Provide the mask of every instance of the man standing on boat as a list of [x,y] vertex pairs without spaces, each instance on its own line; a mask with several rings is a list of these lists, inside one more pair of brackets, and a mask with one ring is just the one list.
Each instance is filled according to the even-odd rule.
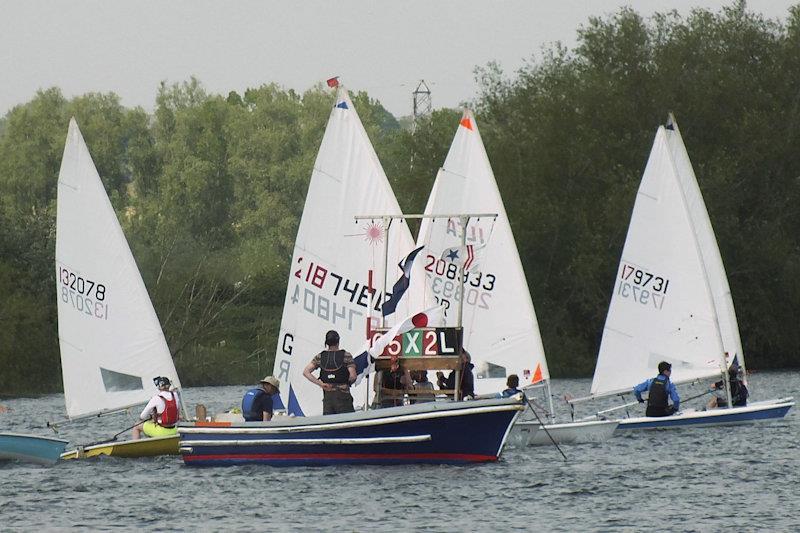
[[[323,392],[323,415],[351,412],[354,412],[353,399],[350,393],[350,386],[356,379],[356,366],[352,355],[348,352],[339,348],[340,336],[335,330],[331,330],[326,333],[325,342],[327,349],[317,354],[305,368],[303,374],[308,380],[322,388]],[[320,369],[319,378],[315,377],[312,372],[318,368]]]
[[148,437],[162,437],[176,435],[177,431],[176,425],[179,419],[180,407],[178,395],[174,391],[170,391],[171,381],[166,377],[159,376],[153,379],[158,391],[150,400],[140,415],[140,419],[144,421],[133,428],[133,440],[141,439],[141,432]]
[[242,401],[242,415],[246,421],[271,421],[273,414],[273,395],[279,392],[279,387],[280,383],[278,379],[272,376],[268,376],[260,381],[261,387],[250,389],[245,394]]
[[[673,383],[669,380],[671,373],[671,364],[667,362],[661,361],[658,366],[659,375],[654,378],[648,380],[636,386],[633,391],[636,398],[641,404],[645,401],[641,396],[643,392],[648,392],[646,416],[651,417],[660,417],[669,416],[675,413],[679,410],[680,400],[677,390]],[[672,399],[672,405],[668,406],[668,398]]]

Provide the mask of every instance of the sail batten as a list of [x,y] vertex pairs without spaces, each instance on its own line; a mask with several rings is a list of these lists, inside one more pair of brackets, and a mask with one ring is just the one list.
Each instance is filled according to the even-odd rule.
[[56,260],[58,323],[66,408],[69,419],[95,415],[99,412],[120,410],[145,403],[156,391],[151,378],[161,375],[169,377],[177,388],[180,383],[158,319],[121,227],[76,122],[71,119],[58,182]]

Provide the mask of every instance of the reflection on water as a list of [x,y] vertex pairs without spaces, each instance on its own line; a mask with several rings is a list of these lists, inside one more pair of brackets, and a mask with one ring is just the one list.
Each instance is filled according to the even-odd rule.
[[[661,530],[704,531],[721,528],[794,531],[800,521],[800,418],[795,407],[784,420],[765,424],[628,433],[603,443],[564,447],[566,463],[554,448],[506,449],[500,463],[467,467],[436,466],[276,468],[255,465],[225,468],[188,468],[176,457],[131,460],[110,458],[61,462],[51,469],[12,463],[0,464],[0,513],[3,529],[84,528],[218,530],[299,530],[394,531],[521,530],[572,531],[651,528],[656,520]],[[56,395],[40,398],[3,401],[13,411],[0,414],[0,431],[47,434],[46,422],[64,417],[63,397]],[[133,423],[130,415],[120,414],[76,422],[59,430],[74,445],[110,436]],[[797,394],[800,372],[755,374],[751,378],[752,400]],[[183,397],[192,405],[201,402],[214,413],[237,405],[248,386],[187,389]],[[568,391],[577,397],[587,394],[590,380],[556,380],[552,391],[558,398]],[[678,388],[685,398],[703,391],[683,386]],[[708,398],[703,396],[685,407],[700,407]]]

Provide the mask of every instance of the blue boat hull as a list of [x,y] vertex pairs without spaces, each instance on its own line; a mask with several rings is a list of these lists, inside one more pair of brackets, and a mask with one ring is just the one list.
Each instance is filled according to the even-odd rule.
[[440,402],[337,415],[287,419],[264,423],[259,422],[217,425],[196,424],[179,426],[181,453],[186,464],[196,466],[214,466],[258,463],[276,466],[319,466],[343,464],[459,464],[496,461],[499,457],[512,424],[524,407],[519,399],[465,402]]
[[724,408],[705,411],[693,411],[665,417],[640,417],[621,420],[617,431],[648,429],[665,429],[698,426],[732,425],[774,419],[783,418],[794,405],[793,398],[784,398],[778,400],[754,403],[745,407]]
[[31,435],[11,433],[0,433],[0,460],[16,460],[47,465],[51,465],[58,461],[68,442],[60,439]]

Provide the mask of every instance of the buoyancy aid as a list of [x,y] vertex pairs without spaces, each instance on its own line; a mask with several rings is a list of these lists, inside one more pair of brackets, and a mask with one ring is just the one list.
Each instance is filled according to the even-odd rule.
[[158,415],[158,425],[167,428],[174,428],[178,421],[179,414],[176,396],[174,392],[169,392],[171,398],[167,399],[162,394],[161,398],[165,403],[164,411]]
[[245,394],[242,401],[242,413],[245,421],[262,421],[262,413],[254,411],[254,405],[260,396],[267,393],[260,387],[248,390]]
[[334,384],[349,384],[349,369],[344,365],[345,350],[338,350],[336,351],[324,351],[320,352],[320,375],[319,379],[325,383]]
[[666,410],[668,403],[668,394],[667,390],[668,378],[660,374],[652,380],[649,388],[647,404],[649,410],[662,411]]

